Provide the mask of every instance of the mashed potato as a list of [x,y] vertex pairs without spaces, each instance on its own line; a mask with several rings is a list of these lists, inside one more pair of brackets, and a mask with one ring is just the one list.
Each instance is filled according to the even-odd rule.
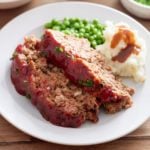
[[[106,25],[106,30],[104,31],[105,43],[102,45],[97,46],[97,50],[101,52],[106,58],[106,60],[112,68],[112,70],[116,75],[128,77],[132,77],[135,81],[139,82],[143,82],[145,79],[144,69],[146,50],[144,41],[138,34],[136,30],[131,29],[129,25],[124,23],[119,23],[114,25],[112,22],[107,22]],[[115,56],[120,56],[119,53],[122,53],[122,59],[125,58],[124,60],[115,59],[118,58]],[[136,49],[131,52],[130,54],[129,51],[131,50],[131,46]],[[118,41],[118,36],[120,35],[116,35],[121,31],[120,38]],[[124,57],[128,52],[128,57]],[[126,33],[129,31],[130,34]],[[116,36],[115,38],[114,40],[114,36]],[[114,42],[114,44],[111,43]]]

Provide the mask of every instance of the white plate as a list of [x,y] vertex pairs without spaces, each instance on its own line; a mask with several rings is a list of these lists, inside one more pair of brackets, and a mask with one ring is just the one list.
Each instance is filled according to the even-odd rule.
[[[100,114],[100,121],[95,124],[87,122],[79,128],[66,128],[60,127],[53,125],[45,120],[40,114],[34,106],[24,97],[18,94],[15,90],[10,80],[10,64],[11,66],[10,58],[17,44],[22,41],[23,37],[32,33],[39,35],[41,34],[43,24],[50,20],[54,18],[60,19],[66,17],[78,17],[85,18],[89,19],[98,18],[103,22],[107,20],[113,20],[114,22],[118,22],[123,21],[129,24],[130,26],[139,31],[140,36],[144,38],[149,51],[150,47],[150,43],[149,45],[150,37],[149,32],[141,25],[133,19],[122,13],[113,9],[100,5],[93,4],[89,3],[75,2],[64,2],[62,3],[57,3],[45,5],[34,9],[27,12],[19,16],[10,22],[1,30],[0,37],[0,62],[1,66],[0,95],[0,111],[3,117],[16,127],[26,133],[43,140],[56,143],[71,145],[88,145],[107,142],[121,137],[129,133],[139,127],[150,115],[150,102],[149,98],[150,96],[149,92],[150,88],[150,78],[147,78],[146,82],[143,85],[131,83],[129,81],[129,85],[133,85],[137,89],[136,93],[133,98],[134,99],[134,103],[133,107],[124,111],[111,115],[104,114],[102,111]],[[150,65],[150,50],[147,54],[146,65],[146,71],[147,77],[150,77],[150,70],[148,66]]]

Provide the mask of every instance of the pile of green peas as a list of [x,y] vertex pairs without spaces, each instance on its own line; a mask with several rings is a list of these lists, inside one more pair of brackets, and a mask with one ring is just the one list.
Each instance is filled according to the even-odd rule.
[[135,1],[140,3],[146,5],[150,6],[150,0],[135,0]]
[[58,30],[64,32],[66,34],[70,35],[74,35],[75,37],[84,38],[88,39],[91,45],[91,47],[96,48],[97,45],[103,44],[105,40],[103,34],[103,32],[105,28],[105,26],[101,24],[99,20],[97,19],[95,19],[91,21],[85,20],[87,19],[73,18],[64,18],[63,20],[59,20],[53,19],[49,22],[45,24],[45,28],[50,29]]

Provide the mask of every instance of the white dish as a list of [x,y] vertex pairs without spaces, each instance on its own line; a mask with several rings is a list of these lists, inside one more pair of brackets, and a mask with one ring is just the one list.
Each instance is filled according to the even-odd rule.
[[144,5],[133,0],[121,0],[121,2],[126,9],[132,14],[138,17],[146,19],[150,19],[150,6]]
[[0,0],[0,9],[6,9],[15,8],[23,5],[31,1],[32,0]]
[[[60,127],[53,125],[45,120],[40,114],[36,108],[24,97],[18,94],[15,90],[11,82],[10,77],[10,64],[11,66],[10,58],[15,48],[19,42],[21,42],[24,36],[33,33],[39,36],[41,35],[42,29],[43,24],[50,20],[54,18],[60,19],[66,17],[79,17],[88,19],[99,18],[103,23],[107,20],[113,20],[114,22],[118,22],[123,21],[129,24],[130,26],[139,31],[139,33],[145,40],[148,49],[150,49],[149,40],[150,42],[150,36],[148,31],[141,25],[133,19],[126,15],[120,12],[110,8],[100,5],[88,3],[78,2],[64,2],[60,3],[55,3],[42,6],[29,11],[19,16],[10,22],[1,30],[0,37],[1,42],[0,47],[1,51],[0,52],[1,59],[0,60],[1,67],[0,94],[0,111],[3,117],[16,127],[26,133],[33,136],[46,141],[51,142],[70,145],[88,145],[107,142],[121,137],[129,133],[137,128],[147,120],[150,115],[150,111],[149,106],[150,106],[149,95],[150,78],[148,78],[143,85],[128,82],[130,85],[136,88],[136,93],[133,98],[134,100],[134,104],[131,108],[112,115],[105,114],[101,111],[100,117],[100,121],[95,124],[89,122],[76,129],[72,128],[66,128]],[[150,64],[150,50],[147,54],[146,65],[146,71],[147,77],[150,77],[150,69],[148,69]]]

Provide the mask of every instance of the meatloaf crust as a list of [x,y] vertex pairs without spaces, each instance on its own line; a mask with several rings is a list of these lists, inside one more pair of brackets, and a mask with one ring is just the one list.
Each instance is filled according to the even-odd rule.
[[12,59],[11,74],[11,78],[14,85],[16,89],[20,94],[25,95],[30,98],[33,104],[38,108],[41,113],[46,119],[54,124],[61,126],[68,127],[78,127],[87,120],[94,122],[98,121],[99,106],[95,97],[85,92],[80,88],[72,84],[65,76],[62,69],[60,69],[47,62],[45,56],[39,49],[39,41],[32,37],[30,38],[25,38],[24,44],[18,46],[15,51]]
[[[61,32],[53,30],[46,30],[43,37],[41,44],[40,43],[41,48],[47,57],[50,62],[62,68],[69,79],[84,90],[84,91],[88,92],[93,95],[99,99],[99,103],[105,104],[107,110],[111,112],[108,106],[108,104],[111,105],[111,101],[113,103],[113,107],[115,107],[115,102],[120,103],[121,108],[124,107],[131,106],[132,102],[131,96],[134,92],[134,90],[124,85],[118,80],[116,78],[113,74],[109,66],[106,64],[104,59],[102,55],[95,50],[90,47],[90,43],[85,39],[81,39],[68,35],[66,35]],[[115,111],[119,110],[121,110],[116,107]]]

